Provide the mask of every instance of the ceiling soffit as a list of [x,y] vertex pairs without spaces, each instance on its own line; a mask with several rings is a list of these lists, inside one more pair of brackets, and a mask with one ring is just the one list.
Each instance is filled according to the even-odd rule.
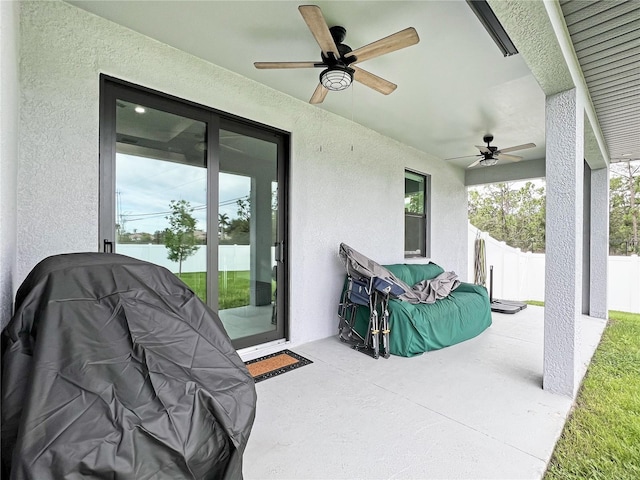
[[608,145],[609,153],[612,162],[634,159],[640,159],[640,1],[602,1],[590,2],[562,0],[560,4],[570,36],[588,88],[603,134]]

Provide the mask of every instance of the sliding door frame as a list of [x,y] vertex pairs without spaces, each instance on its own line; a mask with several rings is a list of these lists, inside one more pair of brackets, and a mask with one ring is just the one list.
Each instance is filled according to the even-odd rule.
[[[100,148],[99,167],[99,224],[98,251],[114,251],[115,242],[116,124],[116,100],[118,99],[203,122],[207,125],[207,153],[206,157],[207,179],[207,232],[217,231],[219,205],[220,140],[219,135],[221,129],[227,129],[277,144],[278,214],[276,260],[278,265],[276,282],[278,291],[276,298],[277,321],[275,330],[233,340],[234,348],[239,349],[281,339],[287,339],[289,334],[288,211],[290,133],[160,92],[133,84],[101,73],[100,78],[100,115],[99,144]],[[218,249],[219,243],[217,235],[207,234],[207,305],[217,313],[218,289]]]

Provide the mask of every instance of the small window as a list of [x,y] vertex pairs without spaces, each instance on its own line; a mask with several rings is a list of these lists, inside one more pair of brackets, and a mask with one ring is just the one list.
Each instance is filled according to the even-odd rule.
[[428,249],[429,245],[429,200],[430,176],[406,170],[405,173],[405,195],[404,199],[405,219],[405,257],[427,257],[429,253]]

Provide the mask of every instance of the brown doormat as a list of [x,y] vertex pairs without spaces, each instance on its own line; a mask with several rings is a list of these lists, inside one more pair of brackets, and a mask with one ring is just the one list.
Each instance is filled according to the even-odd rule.
[[312,361],[301,356],[289,350],[282,350],[282,351],[255,359],[245,362],[246,366],[256,383],[261,381],[281,374],[300,367],[313,363]]

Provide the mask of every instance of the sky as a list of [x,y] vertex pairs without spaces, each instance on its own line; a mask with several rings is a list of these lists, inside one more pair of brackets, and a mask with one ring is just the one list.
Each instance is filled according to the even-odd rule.
[[[193,215],[197,221],[197,229],[207,231],[206,220],[206,168],[118,153],[116,157],[116,223],[120,223],[127,232],[141,232],[153,233],[158,230],[164,230],[168,225],[166,218],[171,200],[187,200],[194,209]],[[251,181],[250,177],[220,173],[219,214],[226,213],[230,220],[237,217],[237,199],[249,197]]]

